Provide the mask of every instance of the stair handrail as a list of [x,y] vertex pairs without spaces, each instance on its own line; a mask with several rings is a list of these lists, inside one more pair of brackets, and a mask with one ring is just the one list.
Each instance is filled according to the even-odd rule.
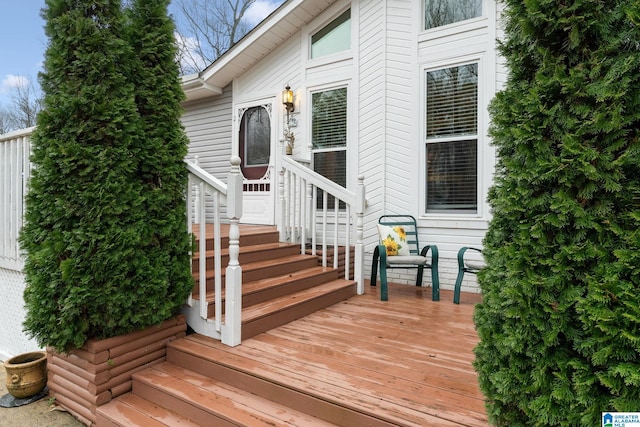
[[187,159],[184,160],[187,166],[188,172],[204,182],[209,186],[220,193],[226,196],[227,194],[227,185],[222,181],[209,173],[203,169],[194,162]]
[[[241,290],[242,286],[241,279],[242,270],[238,260],[239,254],[239,222],[242,212],[242,176],[240,170],[240,158],[231,157],[231,170],[226,184],[203,169],[195,163],[185,159],[189,176],[187,196],[187,225],[189,234],[193,234],[194,217],[198,224],[198,238],[199,242],[198,255],[199,268],[198,287],[198,299],[193,298],[193,293],[189,296],[185,312],[189,326],[199,333],[220,340],[225,344],[232,346],[240,345],[241,329]],[[213,320],[210,319],[208,313],[206,249],[207,195],[211,196],[213,204],[213,215],[214,243],[214,313]],[[224,323],[222,312],[221,243],[220,230],[221,218],[221,207],[224,203],[227,207],[226,211],[229,222],[229,262],[226,270],[225,291],[225,306]]]
[[[327,248],[333,246],[333,268],[339,268],[339,247],[341,243],[345,246],[345,279],[351,278],[350,263],[350,246],[353,238],[355,252],[353,278],[356,282],[358,294],[364,294],[364,252],[363,233],[364,215],[366,203],[366,193],[363,176],[359,175],[355,193],[349,190],[299,163],[287,156],[283,156],[280,166],[278,188],[281,211],[279,229],[281,241],[300,243],[301,253],[306,253],[308,242],[313,256],[320,247],[323,266],[327,266]],[[329,212],[327,195],[335,197],[333,213]],[[316,204],[319,196],[323,202],[319,212]],[[333,230],[329,229],[329,221],[333,221]],[[340,202],[344,203],[344,209],[340,209]]]

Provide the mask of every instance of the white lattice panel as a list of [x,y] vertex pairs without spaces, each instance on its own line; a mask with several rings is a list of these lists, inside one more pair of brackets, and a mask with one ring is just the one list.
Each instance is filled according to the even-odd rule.
[[41,349],[36,341],[27,337],[23,330],[23,323],[25,316],[23,293],[25,285],[22,272],[0,268],[0,290],[2,293],[2,307],[0,310],[0,360],[5,360],[18,354]]

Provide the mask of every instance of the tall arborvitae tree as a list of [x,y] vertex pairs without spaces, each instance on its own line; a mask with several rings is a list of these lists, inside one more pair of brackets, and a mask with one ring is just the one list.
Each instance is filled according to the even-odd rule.
[[[158,323],[175,313],[186,297],[183,268],[185,254],[179,254],[176,246],[184,245],[182,237],[165,253],[164,243],[177,218],[175,212],[163,212],[169,219],[162,221],[158,208],[150,208],[153,200],[175,198],[175,180],[181,180],[183,171],[159,172],[149,162],[145,134],[147,125],[138,112],[132,75],[138,71],[137,60],[126,36],[126,27],[121,2],[117,0],[47,0],[44,15],[49,42],[41,82],[44,95],[43,110],[39,115],[33,138],[33,171],[26,203],[25,225],[21,237],[25,258],[27,316],[24,329],[42,344],[64,351],[80,346],[89,338],[103,338],[117,335]],[[171,190],[165,197],[151,191],[160,187],[165,176],[179,176],[168,179]],[[163,201],[163,209],[172,202]]]
[[[137,148],[138,171],[144,193],[143,209],[147,219],[144,240],[153,271],[159,273],[148,279],[158,281],[150,290],[154,298],[160,297],[176,303],[184,302],[193,285],[190,254],[191,238],[186,230],[186,202],[185,197],[188,180],[188,174],[184,159],[187,153],[188,141],[181,122],[182,109],[180,103],[185,97],[180,84],[178,65],[176,61],[177,47],[174,36],[175,25],[168,15],[169,0],[134,0],[129,11],[128,39],[136,55],[131,67],[136,105],[141,117],[144,134],[143,144]],[[155,286],[164,291],[158,296]]]
[[480,338],[475,363],[491,421],[498,426],[600,426],[602,411],[638,411],[640,400],[640,35],[637,0],[599,1],[506,0],[506,37],[501,47],[510,75],[505,88],[492,103],[492,135],[499,155],[495,184],[488,195],[494,214],[485,241],[486,268],[479,276],[484,301],[477,307],[475,319]]

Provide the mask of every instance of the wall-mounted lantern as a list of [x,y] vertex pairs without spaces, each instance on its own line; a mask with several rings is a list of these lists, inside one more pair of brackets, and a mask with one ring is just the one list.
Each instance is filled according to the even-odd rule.
[[294,103],[294,95],[289,85],[287,85],[282,93],[283,104],[285,105],[286,110],[288,114],[293,112],[295,110]]
[[291,113],[293,113],[295,109],[294,102],[294,95],[288,83],[282,93],[282,101],[286,111],[286,126],[284,130],[284,139],[286,142],[286,154],[290,156],[293,152],[295,137],[291,129],[292,125]]

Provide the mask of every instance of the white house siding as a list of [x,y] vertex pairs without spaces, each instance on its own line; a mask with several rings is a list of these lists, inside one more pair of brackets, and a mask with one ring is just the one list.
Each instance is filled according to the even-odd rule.
[[300,88],[300,68],[302,59],[300,49],[300,36],[298,32],[261,60],[259,64],[234,80],[234,102],[239,103],[276,96],[280,96],[281,92],[288,83],[295,92]]
[[384,186],[386,169],[385,154],[385,88],[384,59],[386,54],[384,48],[386,29],[385,11],[386,1],[374,0],[366,0],[361,2],[359,10],[358,57],[359,84],[358,88],[357,123],[359,130],[359,173],[365,177],[366,195],[368,206],[365,216],[364,238],[365,242],[365,275],[369,278],[373,248],[378,240],[375,224],[385,202]]
[[385,144],[384,150],[386,159],[385,174],[385,199],[380,214],[393,214],[408,213],[417,216],[417,208],[416,204],[419,176],[419,151],[420,147],[418,121],[421,100],[418,96],[418,85],[416,61],[416,38],[413,23],[415,19],[413,1],[405,0],[388,0],[386,11],[386,51],[385,62],[386,67]]
[[[182,122],[189,141],[187,159],[191,161],[197,160],[198,165],[217,178],[226,183],[230,169],[232,130],[231,120],[232,116],[231,103],[232,89],[230,85],[223,89],[223,94],[215,97],[186,104],[182,118]],[[207,201],[207,213],[213,213],[213,201],[210,197]],[[223,205],[221,209],[222,219],[226,220],[226,210]],[[211,221],[214,219],[208,217],[207,220]]]
[[187,157],[190,161],[197,157],[199,166],[214,176],[226,182],[230,167],[232,132],[231,117],[232,119],[231,100],[232,89],[230,84],[224,90],[222,95],[185,105],[182,117],[182,122],[189,140],[189,148]]
[[[306,106],[301,106],[300,101],[304,94],[302,89],[300,31],[291,36],[288,40],[266,56],[255,66],[234,80],[234,109],[238,109],[236,105],[276,98],[275,109],[272,113],[275,118],[275,134],[277,138],[276,150],[280,149],[279,140],[283,134],[284,124],[284,109],[280,101],[281,93],[288,84],[294,92],[296,107],[292,117],[298,120],[298,126],[292,129],[295,136],[294,156],[299,157],[305,157],[304,152],[306,145],[303,132],[304,123],[300,118],[302,109],[306,112]],[[238,116],[233,119],[238,121]]]
[[[376,153],[387,160],[377,175],[384,175],[383,194],[369,198],[369,217],[376,217],[381,214],[410,213],[418,219],[421,244],[437,244],[440,255],[439,273],[442,288],[452,289],[457,273],[457,250],[463,246],[481,247],[489,217],[489,208],[485,201],[495,163],[495,154],[486,135],[489,118],[486,108],[500,83],[495,48],[497,10],[492,1],[484,1],[484,17],[432,31],[422,31],[422,3],[408,0],[387,0],[383,24],[377,24],[385,33],[385,54],[376,53],[378,60],[386,64],[385,81],[378,86],[384,88],[385,97],[384,116],[385,131],[383,144],[375,143],[375,139],[361,138],[362,165],[375,164],[371,158]],[[479,96],[481,107],[479,119],[479,182],[480,190],[478,215],[471,217],[448,215],[427,215],[423,213],[424,151],[423,145],[424,121],[424,74],[426,69],[452,66],[472,60],[480,60]],[[410,284],[415,281],[415,271],[392,270],[391,281]],[[462,290],[478,292],[475,275],[466,275]],[[360,79],[367,78],[367,58],[364,45],[361,49],[361,62]],[[369,255],[377,237],[373,230],[366,234]],[[362,24],[361,43],[365,41],[367,26]],[[364,21],[368,2],[363,2],[361,21]],[[375,218],[367,218],[368,227],[372,229]],[[368,195],[372,185],[367,185]],[[361,127],[362,136],[367,133]],[[365,107],[361,102],[360,109]]]

